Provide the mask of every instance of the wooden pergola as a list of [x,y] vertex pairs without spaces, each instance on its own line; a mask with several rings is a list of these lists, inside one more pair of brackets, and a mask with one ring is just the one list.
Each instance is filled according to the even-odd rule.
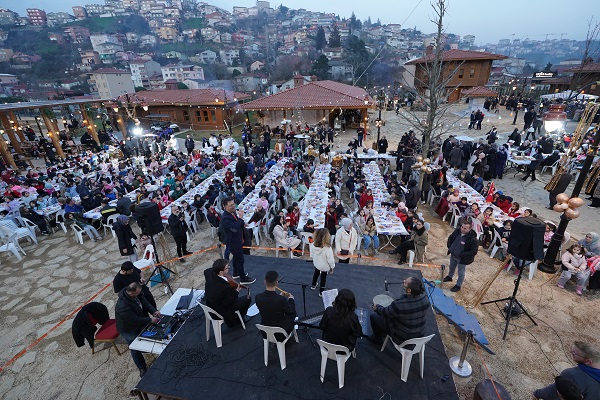
[[18,169],[4,136],[6,134],[16,153],[23,154],[22,143],[27,141],[22,128],[15,112],[27,110],[37,110],[41,116],[37,117],[38,121],[42,120],[46,128],[48,136],[52,142],[56,150],[57,155],[61,158],[65,157],[60,143],[59,136],[60,130],[52,109],[56,107],[63,107],[77,105],[79,106],[84,123],[89,133],[94,140],[99,143],[98,135],[96,128],[86,110],[86,104],[96,104],[110,101],[106,99],[73,99],[69,100],[51,100],[13,103],[0,104],[0,121],[2,128],[0,131],[1,138],[0,143],[0,152],[6,165],[10,166],[15,169]]

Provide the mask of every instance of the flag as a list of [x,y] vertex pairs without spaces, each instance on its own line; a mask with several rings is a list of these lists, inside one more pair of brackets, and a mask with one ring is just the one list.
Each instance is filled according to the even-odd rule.
[[495,187],[493,181],[490,185],[487,195],[486,200],[486,202],[490,203],[494,201],[493,200],[495,192]]

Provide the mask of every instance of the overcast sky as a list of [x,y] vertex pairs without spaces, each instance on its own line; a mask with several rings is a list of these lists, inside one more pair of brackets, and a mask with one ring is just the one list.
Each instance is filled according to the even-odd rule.
[[[502,38],[524,38],[528,37],[535,40],[544,40],[547,33],[549,39],[558,38],[564,33],[563,38],[585,40],[589,18],[593,16],[597,3],[591,0],[579,0],[571,3],[560,0],[536,0],[532,1],[516,0],[487,1],[459,0],[450,0],[446,28],[447,33],[454,33],[462,36],[472,34],[476,36],[476,44],[495,43]],[[335,13],[343,17],[349,17],[353,10],[359,19],[364,20],[370,16],[374,23],[379,17],[382,23],[399,23],[408,28],[415,27],[425,33],[435,32],[435,26],[428,20],[433,15],[430,0],[378,0],[374,1],[322,0],[280,0],[271,2],[271,7],[276,7],[281,3],[290,8],[304,8],[309,10]],[[64,11],[71,12],[71,6],[92,3],[103,3],[103,0],[2,0],[0,5],[26,16],[25,9],[29,7],[41,8],[48,12]],[[255,0],[203,0],[210,4],[214,4],[231,11],[233,6],[255,6]]]

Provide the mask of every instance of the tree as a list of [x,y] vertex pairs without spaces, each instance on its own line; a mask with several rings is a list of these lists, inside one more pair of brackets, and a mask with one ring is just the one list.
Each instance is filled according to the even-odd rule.
[[588,22],[588,27],[582,56],[580,65],[575,69],[569,87],[572,92],[568,99],[566,99],[566,103],[581,93],[582,90],[586,90],[594,81],[590,81],[589,74],[582,73],[586,65],[593,62],[594,58],[600,53],[598,37],[600,33],[600,22],[595,22],[593,16]]
[[[463,63],[448,64],[443,62],[444,34],[444,20],[447,10],[447,0],[433,0],[432,5],[434,16],[431,20],[436,26],[437,30],[431,50],[424,58],[424,62],[416,65],[415,80],[415,86],[423,88],[415,93],[415,97],[427,107],[425,118],[423,120],[423,113],[411,110],[398,115],[422,135],[422,156],[426,158],[429,151],[431,140],[439,137],[451,129],[452,123],[445,119],[453,116],[448,101],[449,94],[455,90],[447,86]],[[422,187],[423,175],[421,173],[419,186]]]
[[311,75],[315,75],[321,80],[325,80],[329,79],[329,66],[328,59],[323,53],[312,65],[310,72]]
[[341,36],[337,24],[335,25],[334,25],[330,34],[329,41],[329,47],[332,48],[336,48],[341,47]]
[[366,28],[370,28],[372,26],[372,22],[370,16],[363,22],[363,24]]
[[549,62],[548,62],[545,67],[543,71],[544,72],[550,72],[553,65]]
[[362,28],[362,22],[358,19],[356,17],[354,12],[352,12],[349,22],[349,25],[352,32],[359,30]]
[[365,70],[369,61],[369,54],[366,49],[364,41],[353,35],[349,35],[345,45],[343,55],[344,61],[352,67],[352,81],[354,86],[358,80],[355,76],[361,76],[363,71]]
[[325,46],[326,42],[325,33],[323,27],[319,27],[317,31],[315,42],[315,47],[317,51],[321,51]]

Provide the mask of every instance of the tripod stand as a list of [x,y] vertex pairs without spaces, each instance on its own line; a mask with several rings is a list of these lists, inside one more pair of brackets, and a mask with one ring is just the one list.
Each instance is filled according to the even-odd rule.
[[175,294],[174,293],[166,275],[164,270],[168,271],[173,274],[175,274],[174,271],[166,267],[161,264],[159,258],[156,244],[154,239],[154,235],[149,235],[151,240],[152,246],[153,246],[157,264],[150,276],[149,281],[155,276],[158,276],[162,284],[165,285],[171,295]]
[[510,322],[513,315],[513,307],[514,305],[518,306],[523,313],[530,319],[533,324],[537,326],[537,324],[531,316],[526,310],[524,306],[520,303],[516,297],[523,272],[525,261],[520,259],[520,265],[519,274],[516,280],[513,292],[511,296],[506,298],[489,301],[480,303],[483,305],[494,303],[495,304],[508,301],[508,307],[505,316],[506,322],[503,337],[505,341],[507,334]]

